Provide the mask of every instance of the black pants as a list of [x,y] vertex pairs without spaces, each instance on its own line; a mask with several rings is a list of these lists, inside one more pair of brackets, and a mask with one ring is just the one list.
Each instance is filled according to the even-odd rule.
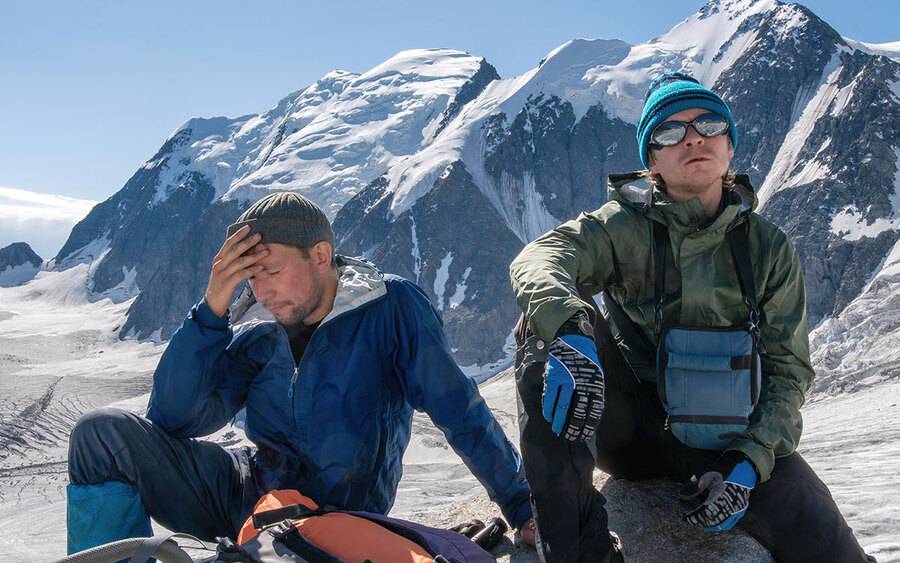
[[[532,503],[538,529],[538,554],[545,563],[585,563],[600,561],[610,547],[604,497],[592,485],[592,472],[595,466],[615,477],[633,480],[667,477],[683,482],[709,469],[717,454],[684,446],[664,427],[665,415],[653,384],[638,382],[615,345],[601,335],[609,334],[604,327],[598,327],[598,351],[606,377],[606,406],[596,437],[597,461],[584,443],[573,443],[555,435],[542,415],[543,363],[522,366],[521,330],[516,366],[521,448],[526,475],[532,491]],[[779,562],[866,562],[867,558],[839,511],[827,488],[798,453],[777,460],[770,479],[756,487],[751,495],[749,510],[737,525],[763,544]]]
[[119,481],[132,485],[139,491],[145,508],[151,517],[170,530],[188,533],[210,541],[217,536],[235,537],[261,494],[256,479],[248,449],[228,450],[214,443],[195,439],[175,439],[145,418],[120,409],[105,408],[90,412],[81,418],[71,434],[69,448],[69,477],[72,484],[88,485]]

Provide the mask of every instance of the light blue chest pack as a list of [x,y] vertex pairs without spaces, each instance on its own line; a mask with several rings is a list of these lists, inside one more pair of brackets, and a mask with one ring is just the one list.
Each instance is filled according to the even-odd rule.
[[665,260],[668,238],[665,226],[654,222],[655,285],[657,345],[656,358],[656,376],[659,396],[668,415],[668,424],[673,435],[690,447],[709,450],[722,450],[745,430],[759,399],[761,382],[761,363],[759,347],[759,312],[749,250],[748,236],[749,220],[729,231],[726,237],[730,245],[744,302],[748,308],[748,320],[729,327],[715,328],[666,324],[663,318]]

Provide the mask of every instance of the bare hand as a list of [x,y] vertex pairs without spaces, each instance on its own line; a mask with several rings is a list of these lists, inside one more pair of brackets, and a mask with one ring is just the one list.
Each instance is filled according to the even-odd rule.
[[245,225],[226,240],[213,259],[210,277],[204,298],[210,309],[218,316],[224,318],[231,303],[235,290],[240,283],[252,277],[264,268],[256,263],[270,252],[262,246],[252,252],[248,252],[260,242],[261,235],[257,233],[247,236],[250,232],[250,227]]

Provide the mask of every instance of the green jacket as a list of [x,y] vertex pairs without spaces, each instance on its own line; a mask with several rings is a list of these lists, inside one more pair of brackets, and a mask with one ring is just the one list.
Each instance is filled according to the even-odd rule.
[[761,327],[763,388],[748,429],[726,449],[742,451],[755,465],[763,482],[769,479],[776,458],[794,452],[802,431],[801,407],[815,374],[810,364],[803,271],[793,247],[782,230],[753,212],[757,202],[746,176],[739,176],[734,189],[726,191],[721,212],[710,224],[698,199],[675,203],[636,174],[610,176],[609,201],[599,209],[567,222],[528,244],[509,266],[515,296],[536,335],[548,340],[554,338],[559,327],[579,310],[590,306],[579,298],[576,287],[586,285],[607,291],[655,347],[654,273],[652,221],[666,224],[671,247],[667,253],[665,321],[687,325],[725,327],[748,319],[748,309],[742,297],[730,248],[724,236],[728,230],[750,220],[749,241],[758,301],[764,318]]

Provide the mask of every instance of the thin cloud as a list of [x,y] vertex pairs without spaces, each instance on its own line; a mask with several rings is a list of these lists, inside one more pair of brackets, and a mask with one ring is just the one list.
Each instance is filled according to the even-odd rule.
[[73,226],[85,217],[97,201],[79,199],[53,194],[46,194],[19,189],[0,186],[0,249],[14,242],[26,242],[44,259],[52,258],[60,249],[69,235]]

